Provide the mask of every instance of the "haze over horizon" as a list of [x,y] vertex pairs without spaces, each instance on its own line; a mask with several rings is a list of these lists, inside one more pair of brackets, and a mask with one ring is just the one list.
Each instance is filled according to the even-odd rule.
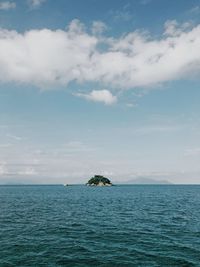
[[81,0],[16,0],[8,1],[0,0],[0,184],[7,182],[48,183],[82,183],[95,174],[101,174],[110,178],[114,181],[125,181],[139,177],[143,177],[159,180],[167,180],[173,183],[200,184],[200,115],[200,0],[178,0],[173,3],[166,0],[121,0],[115,1]]

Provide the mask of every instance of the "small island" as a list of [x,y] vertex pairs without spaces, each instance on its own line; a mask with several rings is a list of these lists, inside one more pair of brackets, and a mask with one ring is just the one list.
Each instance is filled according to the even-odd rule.
[[109,179],[103,176],[99,175],[96,175],[90,179],[86,184],[88,186],[111,186],[113,185]]

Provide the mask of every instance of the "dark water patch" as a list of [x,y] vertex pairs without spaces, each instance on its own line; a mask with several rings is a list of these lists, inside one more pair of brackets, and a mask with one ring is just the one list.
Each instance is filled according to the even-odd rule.
[[200,186],[120,186],[105,188],[91,188],[83,186],[66,187],[60,186],[0,186],[0,267],[13,266],[74,266],[82,266],[86,267],[95,266],[115,267],[138,266],[200,266]]

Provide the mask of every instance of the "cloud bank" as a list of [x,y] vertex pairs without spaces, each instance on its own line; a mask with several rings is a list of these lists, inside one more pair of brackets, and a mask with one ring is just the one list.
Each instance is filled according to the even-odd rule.
[[[35,30],[31,30],[21,33],[4,29],[0,29],[0,82],[14,82],[34,85],[38,87],[47,88],[53,86],[66,86],[73,81],[80,84],[85,83],[99,83],[110,88],[123,90],[138,87],[151,87],[166,82],[190,77],[195,74],[200,75],[200,25],[192,26],[187,24],[181,25],[174,21],[166,23],[163,35],[159,39],[152,38],[149,34],[138,31],[131,32],[118,38],[110,37],[106,37],[101,34],[96,34],[96,31],[87,31],[84,25],[77,20],[73,20],[66,30],[53,30],[47,29]],[[93,92],[85,97],[97,100],[100,96]],[[101,30],[103,25],[98,24],[96,27]],[[104,96],[102,101],[106,103]]]

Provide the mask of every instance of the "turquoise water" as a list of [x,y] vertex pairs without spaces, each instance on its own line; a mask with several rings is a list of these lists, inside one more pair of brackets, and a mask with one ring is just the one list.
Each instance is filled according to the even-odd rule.
[[99,187],[71,186],[67,187],[59,186],[0,186],[0,266],[25,266],[29,267],[34,266],[103,266],[107,267],[140,266],[200,266],[200,186],[174,186],[170,185],[158,186],[134,186]]

